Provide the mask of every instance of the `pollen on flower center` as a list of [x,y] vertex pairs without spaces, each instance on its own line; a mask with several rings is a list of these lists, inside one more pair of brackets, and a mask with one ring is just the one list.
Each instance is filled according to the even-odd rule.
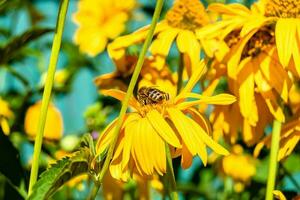
[[268,27],[264,27],[253,35],[249,41],[247,43],[242,53],[242,57],[247,57],[252,56],[250,57],[255,57],[258,55],[267,48],[275,44],[274,29],[274,27],[272,26],[266,26]]
[[300,1],[298,0],[269,0],[266,5],[265,11],[266,9],[265,15],[271,17],[290,18],[299,18],[300,16]]
[[240,30],[235,30],[233,31],[225,37],[224,41],[225,41],[229,48],[233,47],[236,43],[237,44],[240,39]]
[[169,25],[173,27],[184,29],[193,30],[193,29],[201,27],[209,22],[208,16],[206,15],[204,7],[199,0],[177,0],[174,5],[168,12],[166,16],[166,19]]

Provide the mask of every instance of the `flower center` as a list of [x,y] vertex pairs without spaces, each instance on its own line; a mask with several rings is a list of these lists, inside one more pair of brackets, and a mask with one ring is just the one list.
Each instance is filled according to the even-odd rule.
[[266,5],[265,10],[265,16],[271,17],[290,18],[300,18],[300,1],[298,0],[269,0]]
[[258,56],[261,52],[265,50],[269,47],[275,44],[274,30],[274,26],[265,26],[267,27],[262,27],[259,31],[255,33],[247,43],[242,53],[242,58],[249,57],[249,56],[254,57]]
[[177,0],[174,5],[168,12],[166,16],[166,19],[169,25],[173,27],[184,29],[193,30],[197,28],[201,27],[209,22],[209,19],[205,11],[204,7],[199,0]]
[[235,30],[233,31],[225,37],[224,41],[225,41],[229,48],[230,48],[237,44],[241,38],[240,37],[240,30]]

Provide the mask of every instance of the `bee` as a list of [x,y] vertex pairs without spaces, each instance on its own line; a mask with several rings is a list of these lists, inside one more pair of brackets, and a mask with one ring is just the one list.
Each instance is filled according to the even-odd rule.
[[158,89],[153,87],[142,87],[138,90],[137,99],[141,105],[145,105],[158,104],[164,101],[165,100],[169,100],[169,94]]

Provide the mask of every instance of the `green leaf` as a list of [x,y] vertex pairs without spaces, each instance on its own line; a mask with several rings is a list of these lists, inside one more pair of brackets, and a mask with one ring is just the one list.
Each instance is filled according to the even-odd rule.
[[80,148],[80,150],[71,157],[66,157],[61,160],[57,161],[57,163],[52,165],[51,167],[41,174],[40,178],[34,186],[33,191],[28,200],[34,200],[47,199],[51,197],[59,188],[74,177],[84,173],[88,173],[89,169],[89,164],[93,157],[89,148]]
[[53,31],[53,29],[47,28],[36,28],[27,31],[20,35],[14,38],[4,46],[2,47],[0,47],[0,56],[1,54],[0,61],[0,65],[9,63],[12,59],[16,57],[21,49],[30,42],[36,39],[37,39],[45,34]]

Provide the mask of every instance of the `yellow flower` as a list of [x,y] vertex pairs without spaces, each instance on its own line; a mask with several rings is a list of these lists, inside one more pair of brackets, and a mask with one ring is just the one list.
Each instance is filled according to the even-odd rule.
[[253,176],[255,175],[256,171],[255,163],[253,158],[249,155],[243,153],[243,149],[240,145],[236,145],[232,147],[232,151],[230,155],[228,156],[223,157],[221,162],[222,172],[226,175],[231,177],[234,181],[234,188],[236,192],[241,192],[246,184],[248,184]]
[[[52,104],[50,104],[48,108],[47,116],[46,121],[44,132],[44,137],[45,139],[54,140],[58,140],[62,137],[63,133],[63,119],[61,114],[59,110]],[[38,124],[40,113],[41,107],[41,103],[40,101],[29,107],[26,113],[25,117],[24,128],[26,133],[30,138],[34,139],[37,133]]]
[[115,38],[121,34],[125,29],[125,25],[129,18],[130,12],[134,9],[136,2],[135,0],[128,0],[124,1],[114,0],[80,0],[78,4],[78,11],[73,15],[73,19],[75,23],[79,26],[74,36],[74,41],[79,47],[82,52],[86,53],[91,56],[94,56],[102,52],[105,48],[108,41]]
[[5,135],[9,135],[10,131],[10,127],[8,121],[10,119],[14,117],[14,115],[10,109],[8,102],[4,101],[0,96],[0,126]]
[[[222,155],[227,155],[229,152],[213,140],[209,135],[209,126],[201,113],[196,108],[197,105],[204,104],[215,104],[226,105],[235,102],[235,97],[226,94],[222,94],[214,96],[204,96],[190,92],[205,70],[205,65],[203,62],[198,65],[197,69],[192,76],[182,91],[176,96],[170,96],[170,99],[157,104],[144,105],[140,104],[133,96],[128,104],[134,111],[127,113],[121,129],[116,148],[110,167],[110,171],[113,177],[118,179],[127,180],[130,171],[136,172],[142,176],[149,176],[156,172],[160,175],[166,172],[166,158],[165,145],[166,143],[173,147],[178,149],[181,156],[181,163],[183,168],[187,168],[191,165],[193,156],[198,155],[206,166],[207,158],[206,146],[210,147],[215,152]],[[115,128],[116,119],[103,131],[96,145],[98,155],[107,149],[111,142]],[[101,93],[111,96],[122,101],[126,93],[118,90],[106,90]],[[189,101],[185,100],[193,99]]]
[[[157,24],[154,35],[154,40],[150,47],[150,52],[158,59],[160,64],[156,66],[160,69],[164,65],[166,56],[167,56],[173,42],[176,41],[177,47],[180,53],[184,55],[185,66],[189,75],[196,65],[200,59],[200,54],[202,39],[202,37],[196,37],[196,31],[202,28],[202,27],[210,22],[210,20],[206,12],[204,7],[199,0],[176,0],[172,8],[167,13],[165,17],[161,22]],[[148,32],[149,26],[146,26],[131,34],[117,38],[108,46],[109,56],[116,60],[120,60],[124,59],[126,48],[131,45],[141,43],[144,41]]]
[[253,159],[250,155],[244,154],[243,153],[243,148],[239,145],[235,145],[232,149],[232,153],[228,156],[223,157],[222,162],[222,167],[223,171],[226,175],[230,176],[236,181],[240,181],[244,183],[250,181],[251,177],[255,175],[256,171],[256,169],[255,164]]
[[[278,161],[279,161],[285,158],[291,154],[299,142],[300,140],[300,111],[298,111],[291,120],[283,125],[282,128],[280,138],[280,145],[278,155]],[[254,156],[257,158],[261,150],[265,145],[269,148],[270,148],[272,134],[270,134],[264,138],[261,142],[256,145],[254,152]]]
[[[219,48],[225,51],[223,58],[218,61],[226,64],[228,77],[236,81],[238,87],[234,88],[239,99],[240,109],[244,118],[248,119],[249,123],[254,127],[260,116],[252,113],[257,113],[257,106],[253,95],[256,90],[263,96],[270,111],[276,119],[282,122],[285,120],[283,112],[277,102],[279,97],[286,103],[288,99],[288,95],[292,82],[289,71],[295,76],[299,76],[299,66],[300,61],[299,50],[299,35],[300,15],[298,11],[300,6],[299,1],[287,0],[280,1],[276,0],[262,0],[253,4],[251,9],[239,4],[232,4],[228,5],[220,4],[213,4],[209,6],[210,10],[221,14],[222,20],[206,27],[202,32],[209,33],[219,32],[219,35],[214,36],[220,40]],[[199,32],[200,35],[204,33]]]

